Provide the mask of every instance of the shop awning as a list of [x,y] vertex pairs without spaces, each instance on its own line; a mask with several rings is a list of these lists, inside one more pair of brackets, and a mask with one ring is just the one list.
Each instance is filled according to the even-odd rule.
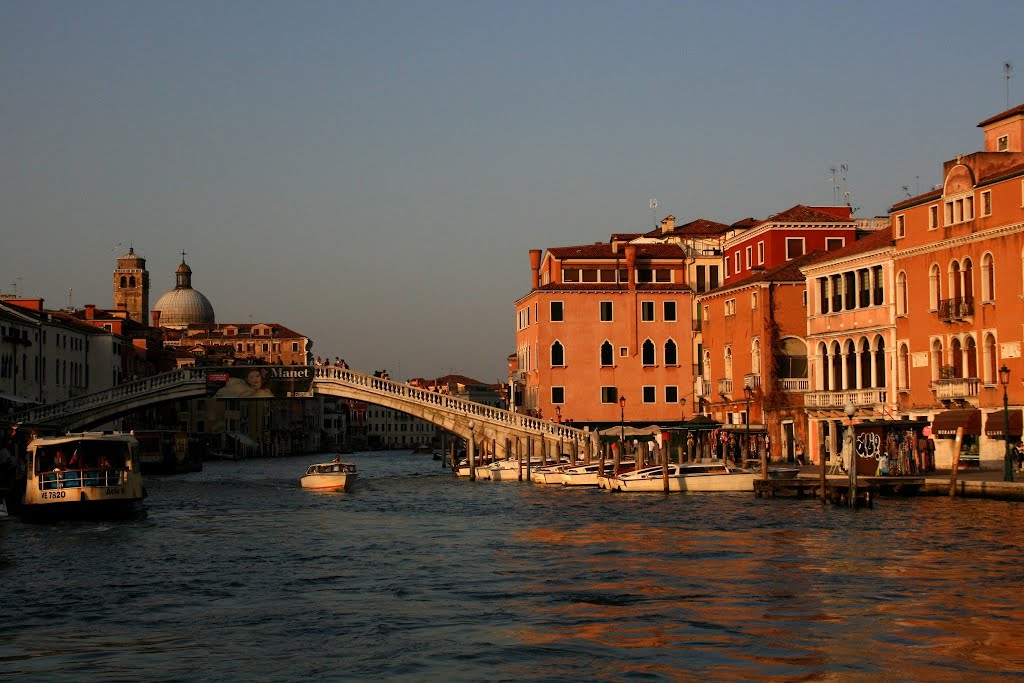
[[[1006,433],[1006,413],[1002,410],[998,410],[987,415],[985,426],[985,435],[990,438],[1003,439]],[[1009,421],[1009,435],[1012,437],[1021,437],[1024,433],[1024,418],[1020,409],[1013,409],[1008,411]]]
[[981,413],[979,409],[956,409],[945,411],[936,415],[932,422],[932,435],[937,438],[954,438],[958,428],[963,427],[965,435],[981,436]]
[[685,421],[674,427],[666,428],[666,431],[709,431],[721,428],[723,424],[705,415],[697,415],[689,420]]

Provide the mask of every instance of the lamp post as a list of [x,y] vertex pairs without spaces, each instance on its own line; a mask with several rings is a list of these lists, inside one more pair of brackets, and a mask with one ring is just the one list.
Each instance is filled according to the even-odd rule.
[[743,458],[749,458],[750,448],[750,405],[753,394],[753,390],[749,385],[745,385],[743,390],[746,403],[745,436],[745,441],[743,453]]
[[[563,440],[563,436],[560,429],[559,432],[559,448],[557,456],[555,463],[556,465],[561,463],[562,453],[564,447]],[[561,416],[561,410],[560,406],[556,406],[556,422],[560,425],[562,421]]]
[[1005,444],[1004,465],[1004,481],[1013,482],[1013,468],[1009,436],[1008,388],[1010,373],[1009,368],[1004,364],[999,371],[999,379],[1004,391],[1004,428],[1003,435]]
[[852,399],[845,405],[845,413],[847,417],[847,422],[846,431],[844,437],[844,450],[848,452],[849,484],[849,490],[848,492],[849,504],[851,508],[856,507],[857,485],[857,462],[853,431],[853,418],[856,412],[856,407]]

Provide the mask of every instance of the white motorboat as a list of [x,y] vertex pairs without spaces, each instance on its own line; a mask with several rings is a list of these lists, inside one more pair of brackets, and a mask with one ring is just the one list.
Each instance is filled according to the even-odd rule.
[[[478,469],[478,478],[483,478],[490,479],[494,481],[510,481],[519,479],[519,471],[520,467],[518,458],[508,458],[510,459],[501,460],[494,462],[487,466],[487,476],[481,477]],[[529,465],[531,478],[535,477],[537,472],[545,467],[539,458],[533,458],[528,465],[525,460],[522,464],[523,475],[524,479]]]
[[538,484],[547,485],[562,485],[564,473],[572,466],[568,464],[559,464],[539,467],[531,471],[531,481]]
[[567,468],[562,474],[562,486],[577,486],[594,487],[599,486],[599,477],[603,474],[610,474],[613,463],[607,460],[604,464],[598,463],[593,463]]
[[142,513],[145,494],[137,452],[138,442],[132,435],[119,433],[85,432],[56,437],[42,437],[31,440],[27,448],[28,458],[25,491],[17,510],[21,515],[31,518],[58,518],[69,519],[134,516]]
[[355,464],[348,462],[332,461],[334,462],[313,464],[308,467],[305,475],[300,479],[302,488],[326,490],[340,490],[347,491],[351,489],[357,478],[357,469]]
[[[668,490],[674,492],[720,492],[753,491],[753,482],[758,475],[748,470],[733,468],[723,461],[716,462],[673,464],[668,464]],[[665,482],[663,466],[659,465],[621,474],[617,477],[608,478],[610,489],[618,491],[664,491]]]

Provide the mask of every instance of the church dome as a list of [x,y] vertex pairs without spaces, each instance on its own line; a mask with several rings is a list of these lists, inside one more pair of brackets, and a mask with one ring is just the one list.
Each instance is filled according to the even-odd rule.
[[160,327],[184,328],[192,324],[212,325],[216,322],[212,305],[205,295],[191,287],[192,270],[183,261],[176,271],[176,288],[162,295],[153,307],[153,311],[160,311],[159,323]]

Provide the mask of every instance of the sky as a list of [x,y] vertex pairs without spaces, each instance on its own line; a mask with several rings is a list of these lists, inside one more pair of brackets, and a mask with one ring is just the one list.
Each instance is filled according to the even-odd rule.
[[357,371],[387,370],[396,380],[459,373],[487,383],[502,381],[515,346],[515,302],[531,288],[528,250],[605,241],[613,232],[647,231],[671,213],[679,224],[702,218],[728,223],[747,217],[763,218],[798,204],[836,204],[831,168],[846,165],[844,188],[857,217],[885,215],[891,205],[940,183],[942,161],[982,148],[980,121],[1024,101],[1024,2],[779,2],[428,1],[62,2],[0,0],[0,291],[44,297],[47,307],[112,306],[112,271],[129,246],[148,260],[152,304],[173,285],[183,249],[196,287],[212,301],[218,322],[277,322],[314,339],[313,355],[342,356]]

